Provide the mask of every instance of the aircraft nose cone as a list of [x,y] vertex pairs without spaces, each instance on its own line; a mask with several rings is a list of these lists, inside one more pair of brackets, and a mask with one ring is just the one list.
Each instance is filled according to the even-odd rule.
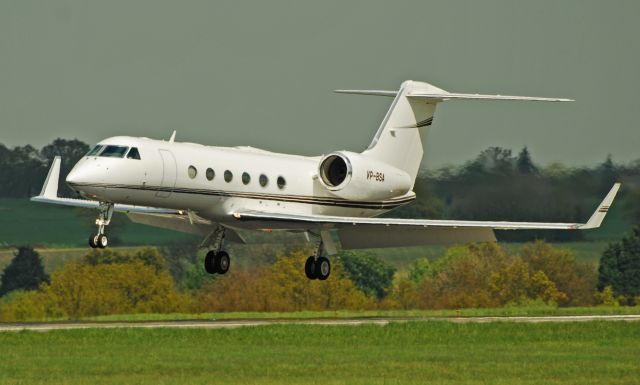
[[79,167],[75,166],[69,173],[66,178],[66,182],[70,185],[79,185],[88,183],[89,177],[86,167]]

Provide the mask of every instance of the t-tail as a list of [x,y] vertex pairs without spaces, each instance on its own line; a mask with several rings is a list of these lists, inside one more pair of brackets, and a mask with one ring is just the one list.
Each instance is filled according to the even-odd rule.
[[368,90],[335,90],[339,93],[382,96],[395,97],[370,145],[362,154],[387,163],[407,172],[414,182],[423,156],[425,141],[428,131],[433,122],[435,110],[438,103],[450,100],[505,100],[528,101],[547,101],[552,102],[573,101],[570,99],[474,94],[451,93],[425,82],[408,80],[403,83],[398,91]]

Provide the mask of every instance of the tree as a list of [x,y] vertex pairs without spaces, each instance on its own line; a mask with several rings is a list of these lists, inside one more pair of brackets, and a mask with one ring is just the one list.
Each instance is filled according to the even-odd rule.
[[537,169],[532,160],[529,152],[526,146],[520,151],[516,160],[516,167],[518,171],[522,174],[533,174],[537,172]]
[[61,157],[61,166],[58,191],[61,196],[75,196],[74,192],[65,182],[66,177],[73,167],[89,150],[89,146],[85,143],[77,139],[69,140],[58,138],[51,143],[43,147],[40,152],[42,157],[46,159],[49,165],[56,155]]
[[346,272],[355,285],[365,294],[381,299],[387,294],[393,283],[393,277],[396,269],[370,253],[358,251],[346,251],[341,254],[340,258]]
[[618,296],[622,296],[626,303],[630,305],[635,305],[635,297],[640,296],[640,227],[635,227],[631,232],[624,236],[620,242],[613,243],[604,251],[600,261],[598,281],[598,290],[603,291],[607,286],[611,286],[614,292]]
[[40,256],[32,247],[27,246],[19,247],[15,255],[10,264],[6,267],[2,276],[2,281],[0,287],[0,296],[17,289],[30,290],[38,289],[42,283],[48,281],[48,277],[45,273]]
[[569,249],[555,247],[543,241],[536,241],[536,242],[525,244],[521,251],[523,260],[529,264],[530,272],[532,276],[539,271],[543,272],[548,278],[552,282],[557,286],[558,291],[565,294],[565,297],[561,296],[557,298],[557,302],[562,306],[585,306],[592,305],[594,300],[593,294],[595,290],[596,282],[595,267],[589,264],[577,263],[575,257]]

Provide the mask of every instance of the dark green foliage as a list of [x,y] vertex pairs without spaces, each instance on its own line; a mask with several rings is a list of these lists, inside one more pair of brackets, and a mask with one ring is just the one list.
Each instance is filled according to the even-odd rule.
[[[58,138],[51,143],[42,148],[41,153],[42,157],[46,160],[46,167],[49,167],[55,156],[61,156],[61,176],[66,176],[77,162],[89,151],[89,145],[76,139],[69,140]],[[66,184],[65,179],[61,177],[59,181],[59,186],[58,191],[60,196],[74,196],[75,192]]]
[[73,192],[65,183],[66,176],[73,166],[88,150],[88,145],[76,139],[68,140],[59,138],[44,147],[40,151],[30,145],[20,146],[10,149],[0,143],[0,162],[3,166],[0,170],[0,197],[30,197],[39,193],[53,158],[58,155],[62,157],[61,172],[59,183],[59,191],[60,195],[74,196]]
[[640,227],[636,227],[619,242],[610,244],[603,254],[600,263],[599,270],[598,289],[602,290],[607,286],[612,286],[616,295],[623,296],[628,304],[635,304],[635,297],[640,296]]
[[94,249],[82,258],[83,263],[94,266],[101,264],[123,264],[128,263],[141,262],[145,265],[152,267],[158,272],[167,270],[167,263],[162,253],[156,247],[148,247],[140,249],[134,253],[121,253],[112,249],[104,249],[106,250]]
[[370,253],[358,251],[346,251],[341,254],[340,258],[346,272],[356,287],[366,294],[381,299],[387,294],[393,282],[393,276],[395,272],[395,268]]
[[10,264],[5,269],[2,276],[2,281],[0,285],[0,296],[17,289],[26,290],[34,290],[39,288],[40,284],[48,280],[48,276],[45,273],[41,258],[37,252],[32,247],[24,246],[19,248]]
[[529,152],[526,145],[520,152],[516,161],[516,165],[517,171],[521,174],[532,174],[538,171],[532,160]]

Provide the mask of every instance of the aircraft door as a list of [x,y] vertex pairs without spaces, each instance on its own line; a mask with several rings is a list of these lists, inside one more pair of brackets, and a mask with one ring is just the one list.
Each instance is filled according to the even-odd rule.
[[161,183],[162,190],[157,192],[155,196],[162,198],[166,198],[170,196],[175,186],[177,175],[177,166],[175,158],[173,154],[168,150],[164,150],[162,149],[158,151],[162,160],[163,170],[163,174],[162,178]]

